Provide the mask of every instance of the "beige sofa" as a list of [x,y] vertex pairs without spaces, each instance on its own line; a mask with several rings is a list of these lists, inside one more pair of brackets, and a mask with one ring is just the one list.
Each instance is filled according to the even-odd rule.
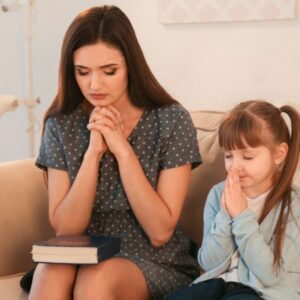
[[[53,232],[49,225],[47,213],[47,195],[42,172],[34,166],[34,159],[9,162],[0,164],[0,270],[0,299],[7,300],[22,300],[27,299],[27,295],[23,292],[19,286],[21,275],[33,266],[30,253],[32,242],[42,240],[52,236]],[[181,218],[181,222],[190,237],[199,245],[202,237],[202,213],[207,193],[212,185],[224,179],[225,174],[222,155],[218,146],[217,129],[220,120],[224,115],[219,112],[198,111],[190,113],[197,129],[199,145],[204,163],[193,171],[188,194]]]

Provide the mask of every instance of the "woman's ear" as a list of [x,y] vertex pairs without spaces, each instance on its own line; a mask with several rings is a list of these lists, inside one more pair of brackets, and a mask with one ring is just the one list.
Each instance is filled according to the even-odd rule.
[[288,153],[289,148],[287,144],[287,143],[284,142],[276,146],[274,154],[274,161],[276,165],[280,166],[284,161],[285,160]]

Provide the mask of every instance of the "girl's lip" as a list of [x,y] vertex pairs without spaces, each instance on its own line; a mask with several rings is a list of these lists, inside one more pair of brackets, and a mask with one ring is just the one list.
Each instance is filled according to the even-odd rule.
[[91,97],[96,100],[101,100],[105,98],[106,98],[107,94],[102,94],[98,93],[100,94],[92,93],[94,94],[90,94]]

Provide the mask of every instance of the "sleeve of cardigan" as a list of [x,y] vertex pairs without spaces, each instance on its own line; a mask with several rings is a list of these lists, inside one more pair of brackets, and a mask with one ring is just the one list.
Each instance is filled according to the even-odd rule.
[[224,185],[221,183],[211,189],[208,195],[204,211],[204,232],[202,245],[198,253],[198,261],[201,267],[206,271],[208,271],[228,261],[228,266],[231,258],[237,247],[234,240],[231,232],[232,220],[230,216],[220,206],[220,200]]

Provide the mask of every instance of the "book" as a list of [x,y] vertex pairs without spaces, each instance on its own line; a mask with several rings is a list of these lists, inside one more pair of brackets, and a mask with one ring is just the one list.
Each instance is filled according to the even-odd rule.
[[63,235],[48,239],[48,240],[35,243],[32,246],[32,258],[34,262],[55,263],[78,264],[96,264],[117,254],[120,252],[121,239],[117,237],[99,236],[86,236],[88,235],[72,236]]

